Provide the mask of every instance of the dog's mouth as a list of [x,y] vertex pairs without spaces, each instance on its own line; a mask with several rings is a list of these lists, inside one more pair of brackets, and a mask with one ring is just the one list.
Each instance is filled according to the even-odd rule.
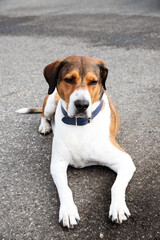
[[87,111],[83,112],[84,113],[77,111],[76,111],[73,117],[80,118],[86,118],[87,117],[88,118],[89,117]]
[[76,110],[72,113],[74,114],[69,114],[68,112],[68,116],[72,118],[90,118],[91,116],[92,115],[88,113],[91,112],[87,110],[83,112],[81,112],[77,110]]

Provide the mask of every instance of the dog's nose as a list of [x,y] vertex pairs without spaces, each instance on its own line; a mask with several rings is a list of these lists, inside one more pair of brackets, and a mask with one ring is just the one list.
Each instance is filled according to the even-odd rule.
[[75,106],[78,111],[80,112],[84,112],[88,107],[89,106],[89,102],[86,100],[76,100],[75,102]]

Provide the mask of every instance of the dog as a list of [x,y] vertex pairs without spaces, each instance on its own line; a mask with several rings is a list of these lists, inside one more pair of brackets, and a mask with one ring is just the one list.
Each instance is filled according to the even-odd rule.
[[104,62],[96,58],[86,57],[71,56],[64,59],[58,60],[46,66],[44,70],[44,76],[49,85],[48,93],[44,101],[43,108],[23,109],[16,111],[20,113],[42,112],[41,121],[39,128],[39,132],[45,135],[53,131],[54,135],[52,149],[52,153],[50,170],[55,184],[57,188],[60,201],[59,220],[64,227],[71,228],[78,224],[80,219],[77,207],[74,202],[71,189],[69,188],[67,178],[67,169],[69,165],[78,168],[94,165],[100,165],[108,167],[117,173],[116,179],[111,189],[111,202],[109,212],[109,217],[113,222],[120,223],[126,220],[131,215],[125,201],[125,190],[135,171],[135,166],[131,158],[119,145],[116,141],[116,137],[119,129],[119,118],[117,110],[106,90],[105,85],[108,73],[108,70]]

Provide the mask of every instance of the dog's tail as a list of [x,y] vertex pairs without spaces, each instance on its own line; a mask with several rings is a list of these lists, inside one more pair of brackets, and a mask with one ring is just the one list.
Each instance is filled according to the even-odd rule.
[[16,112],[21,114],[25,114],[38,113],[42,113],[42,108],[22,108],[16,111]]

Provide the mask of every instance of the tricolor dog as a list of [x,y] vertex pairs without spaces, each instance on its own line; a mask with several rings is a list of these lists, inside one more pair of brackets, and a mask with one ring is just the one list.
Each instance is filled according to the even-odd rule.
[[58,60],[45,67],[44,72],[44,76],[49,85],[49,89],[48,94],[44,100],[43,109],[22,109],[17,111],[22,113],[42,111],[41,122],[39,129],[39,133],[46,134],[52,130],[54,134],[52,149],[51,169],[51,174],[58,191],[60,201],[59,220],[64,226],[70,228],[77,224],[80,219],[77,207],[74,202],[71,189],[69,188],[67,178],[67,169],[69,165],[79,168],[94,165],[100,165],[108,167],[118,174],[111,190],[111,202],[109,212],[109,216],[112,221],[117,223],[121,223],[129,217],[130,213],[125,201],[125,191],[129,181],[132,177],[135,170],[135,166],[130,156],[120,147],[116,141],[116,137],[119,129],[119,118],[117,110],[114,104],[106,91],[105,84],[108,72],[104,62],[96,58],[73,56]]

